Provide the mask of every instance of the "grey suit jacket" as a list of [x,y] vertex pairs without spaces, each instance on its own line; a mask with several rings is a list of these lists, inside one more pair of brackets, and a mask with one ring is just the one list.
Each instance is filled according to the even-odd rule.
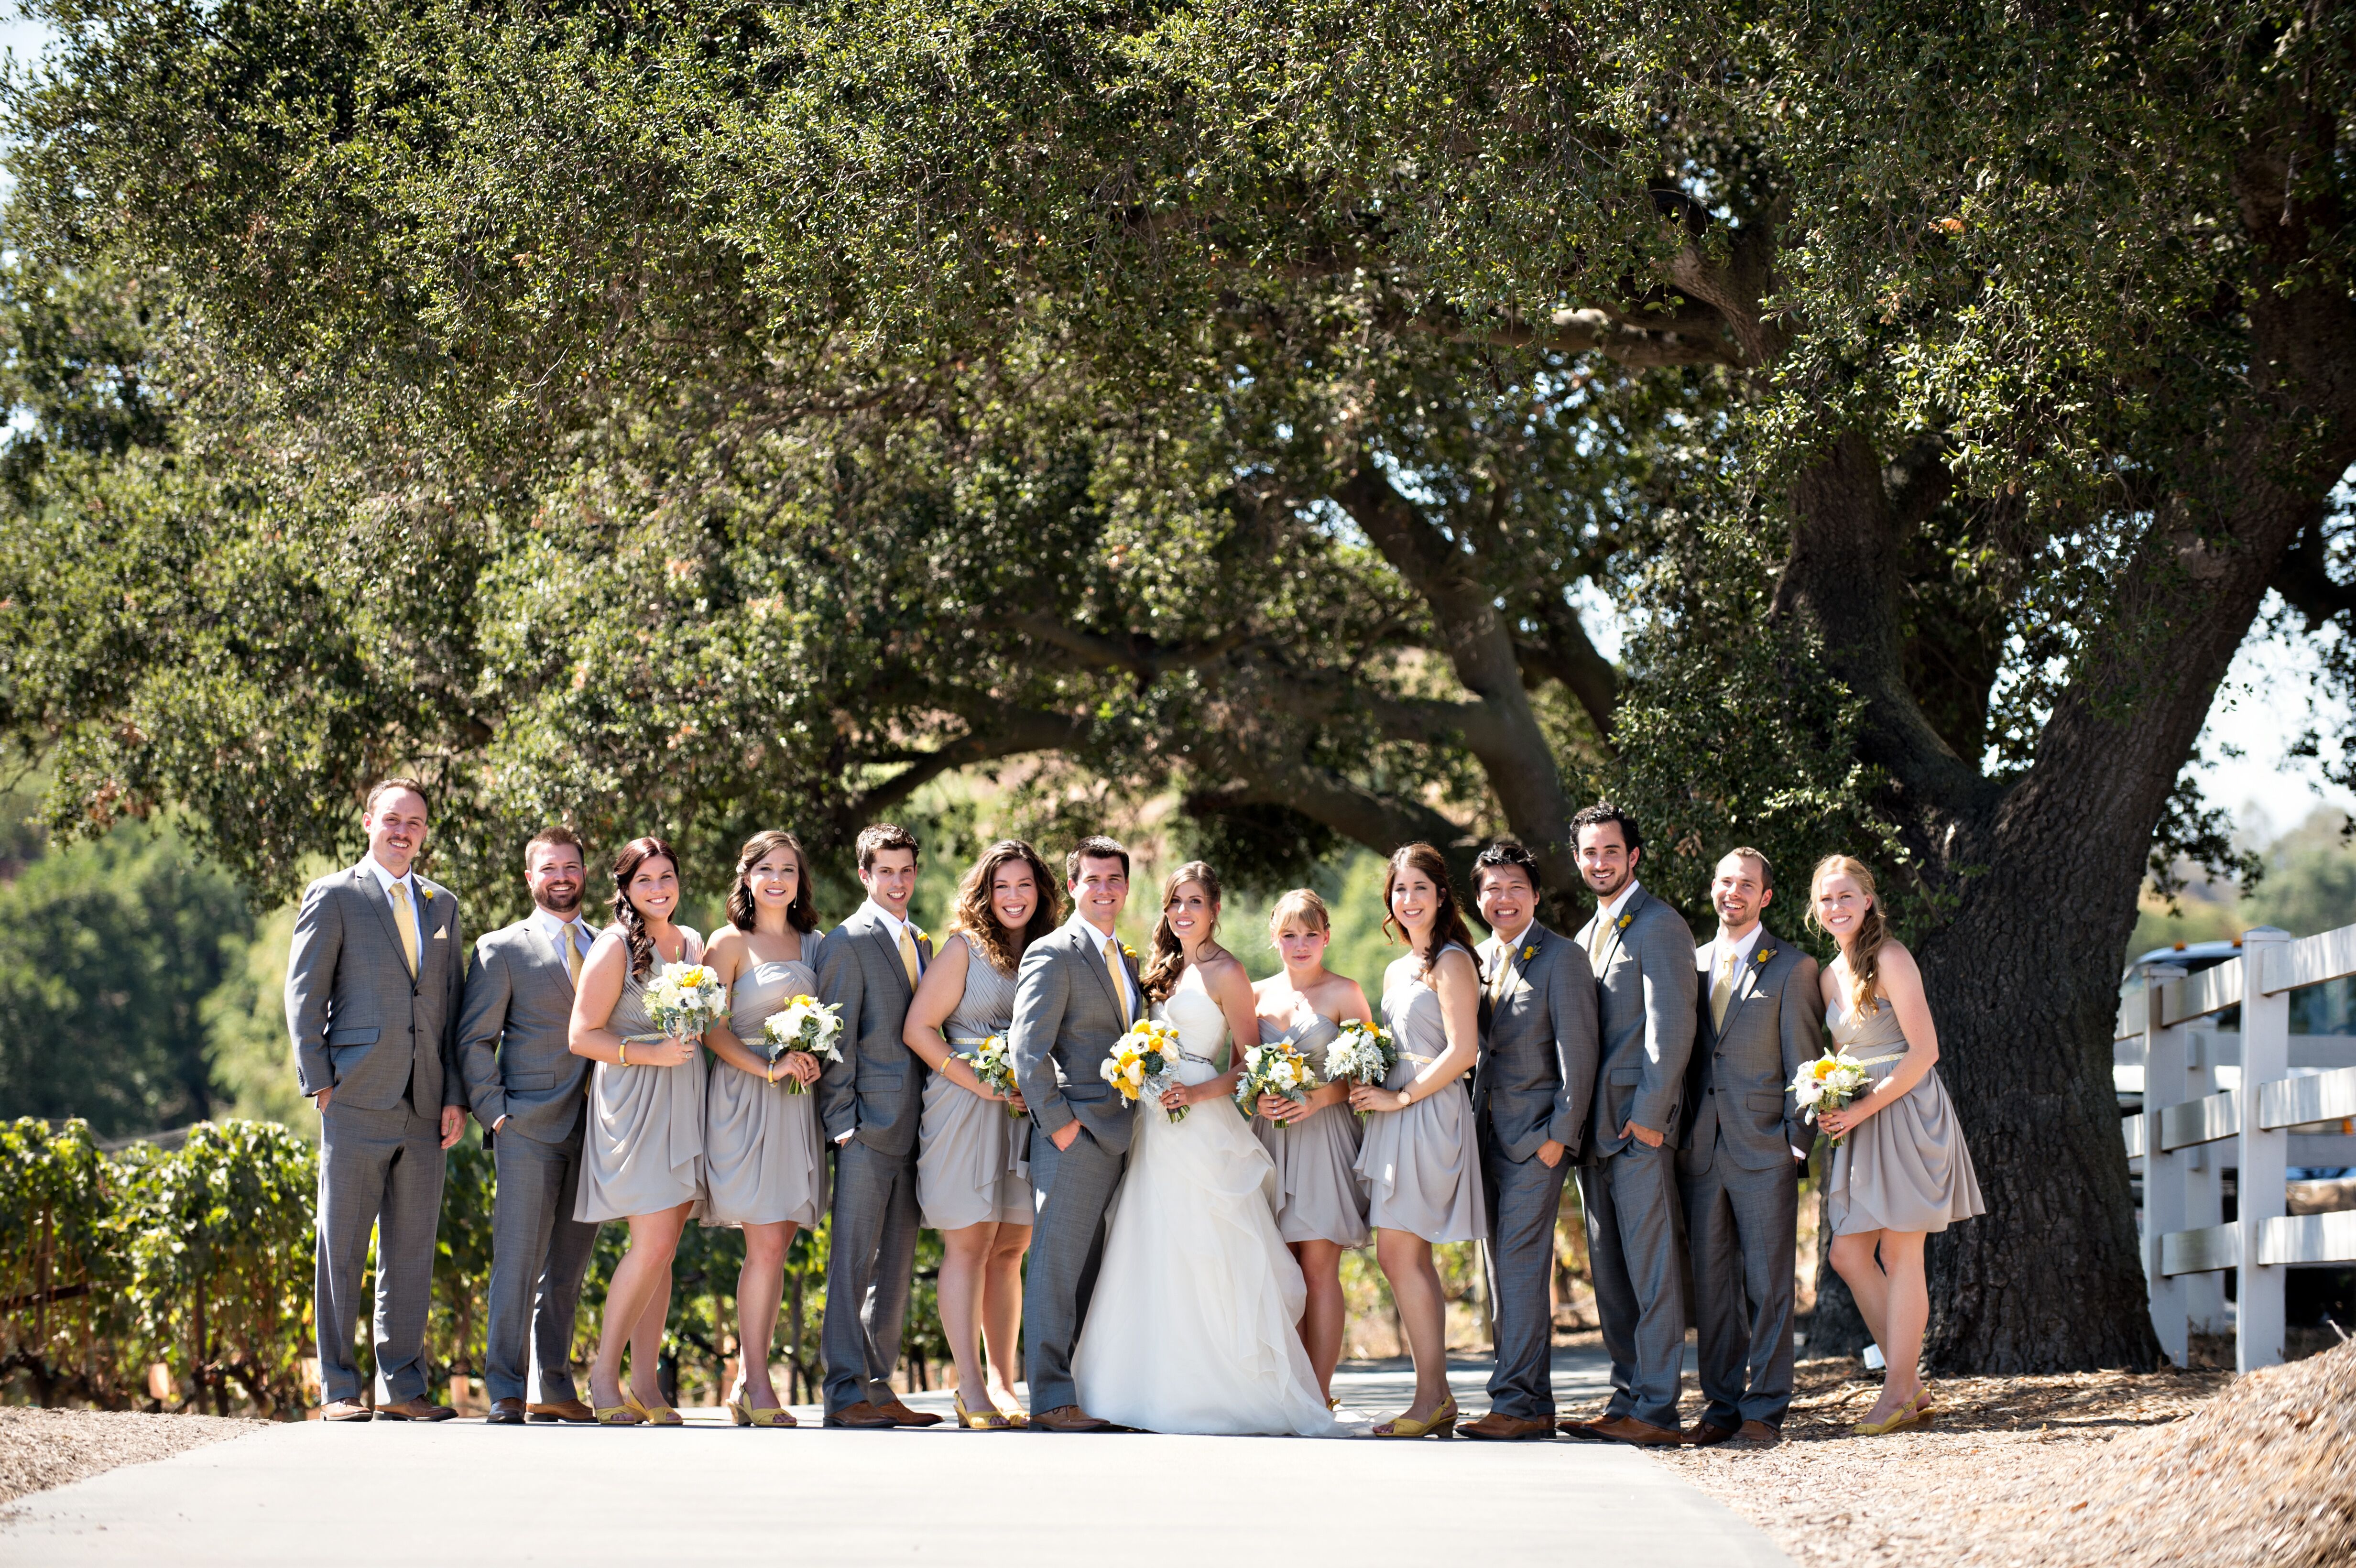
[[[895,940],[864,906],[821,940],[815,962],[820,1002],[840,1007],[842,1029],[836,1045],[842,1061],[824,1062],[817,1091],[819,1114],[830,1141],[853,1131],[858,1140],[895,1157],[916,1148],[926,1068],[903,1040],[905,1015],[914,995]],[[917,943],[924,963],[932,961],[930,939]]]
[[[1533,922],[1514,949],[1505,951],[1494,937],[1483,945],[1483,988],[1480,1008],[1481,1057],[1472,1085],[1475,1117],[1485,1117],[1500,1149],[1515,1162],[1530,1159],[1548,1139],[1563,1144],[1574,1157],[1582,1147],[1597,1075],[1599,1047],[1597,993],[1587,955],[1579,946]],[[1501,992],[1490,983],[1501,963],[1506,976]]]
[[[1679,1126],[1685,1075],[1693,1048],[1697,987],[1691,933],[1679,913],[1638,885],[1605,939],[1597,970],[1601,1058],[1588,1154],[1590,1157],[1617,1154],[1632,1140],[1622,1131],[1629,1120],[1673,1137]],[[1597,917],[1591,916],[1576,938],[1584,950],[1593,938]]]
[[1816,1056],[1822,1029],[1813,977],[1815,967],[1798,948],[1762,930],[1748,961],[1739,972],[1721,1032],[1712,1025],[1706,998],[1712,977],[1701,972],[1710,962],[1710,944],[1697,946],[1697,984],[1705,1000],[1697,1008],[1697,1041],[1687,1079],[1687,1122],[1680,1141],[1682,1168],[1696,1174],[1706,1171],[1721,1151],[1744,1169],[1763,1170],[1793,1164],[1792,1148],[1811,1148],[1815,1133],[1804,1125],[1788,1088],[1803,1062]]
[[419,974],[410,976],[389,899],[364,862],[322,877],[306,887],[294,923],[284,999],[302,1093],[334,1089],[333,1103],[380,1111],[398,1105],[415,1074],[415,1109],[428,1115],[465,1102],[454,1056],[465,965],[463,931],[455,895],[419,875]]
[[[1101,1064],[1125,1030],[1120,998],[1105,966],[1093,932],[1068,923],[1030,945],[1020,965],[1009,1046],[1029,1115],[1044,1141],[1076,1119],[1101,1145],[1124,1152],[1130,1141],[1133,1109],[1101,1076]],[[1123,963],[1142,1005],[1135,960],[1124,955]]]
[[528,919],[482,936],[476,944],[457,1032],[459,1062],[469,1104],[486,1129],[509,1117],[501,1136],[521,1135],[544,1144],[566,1143],[579,1134],[591,1061],[569,1050],[569,1023],[575,990],[560,947]]

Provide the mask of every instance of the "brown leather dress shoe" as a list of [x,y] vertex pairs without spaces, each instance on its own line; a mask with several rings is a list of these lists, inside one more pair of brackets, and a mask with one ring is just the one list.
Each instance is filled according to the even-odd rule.
[[1783,1439],[1779,1428],[1759,1420],[1745,1420],[1734,1438],[1735,1446],[1743,1447],[1768,1447],[1779,1445]]
[[359,1398],[327,1403],[319,1407],[319,1419],[328,1422],[366,1422],[371,1420],[375,1413]]
[[1551,1440],[1556,1433],[1552,1420],[1515,1417],[1494,1409],[1480,1419],[1456,1428],[1459,1435],[1478,1440],[1514,1441]]
[[421,1397],[395,1403],[378,1406],[376,1413],[380,1419],[434,1423],[454,1418],[457,1413],[450,1406],[433,1404]]
[[940,1424],[945,1419],[941,1414],[917,1412],[895,1397],[891,1402],[875,1407],[890,1417],[893,1424],[898,1426],[916,1428],[927,1427]]
[[1598,1429],[1612,1418],[1606,1415],[1580,1419],[1564,1419],[1557,1423],[1557,1429],[1563,1436],[1580,1440],[1600,1441],[1601,1437]]
[[523,1424],[525,1420],[524,1402],[519,1398],[508,1397],[496,1401],[485,1417],[486,1424]]
[[1595,1435],[1607,1440],[1639,1446],[1664,1446],[1679,1445],[1682,1439],[1679,1430],[1654,1425],[1631,1416],[1622,1416],[1597,1424],[1594,1428]]
[[1683,1434],[1681,1440],[1686,1445],[1708,1446],[1726,1442],[1737,1435],[1733,1432],[1707,1421],[1698,1423]]
[[898,1424],[889,1412],[867,1401],[861,1401],[825,1414],[823,1424],[828,1427],[869,1430],[889,1429]]
[[1067,1405],[1036,1413],[1032,1416],[1029,1430],[1059,1433],[1107,1433],[1115,1430],[1110,1423],[1087,1414],[1078,1405]]
[[526,1406],[529,1420],[535,1424],[564,1423],[594,1424],[596,1419],[594,1409],[576,1399],[551,1403],[530,1403]]

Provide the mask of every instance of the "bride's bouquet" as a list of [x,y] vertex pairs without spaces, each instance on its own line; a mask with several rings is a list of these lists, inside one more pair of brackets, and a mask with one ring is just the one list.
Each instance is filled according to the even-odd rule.
[[1238,1107],[1248,1118],[1256,1114],[1256,1105],[1262,1093],[1290,1100],[1305,1107],[1308,1094],[1322,1085],[1305,1055],[1287,1040],[1280,1040],[1249,1047],[1244,1052],[1244,1069],[1234,1093]]
[[666,963],[642,989],[647,1010],[658,1031],[653,1039],[680,1038],[697,1041],[712,1026],[727,1015],[726,989],[714,969],[704,964]]
[[994,1093],[1007,1097],[1004,1107],[1009,1116],[1020,1119],[1025,1115],[1025,1111],[1013,1102],[1020,1091],[1010,1047],[1002,1035],[992,1035],[984,1040],[975,1050],[966,1055],[979,1081]]
[[[1870,1077],[1861,1061],[1844,1051],[1828,1051],[1801,1068],[1789,1089],[1804,1110],[1804,1120],[1815,1125],[1821,1113],[1842,1109],[1872,1085]],[[1837,1146],[1843,1140],[1836,1136],[1830,1141]]]
[[[1138,1023],[1116,1041],[1111,1054],[1100,1065],[1100,1075],[1132,1104],[1149,1096],[1156,1099],[1178,1083],[1175,1068],[1181,1052],[1178,1031],[1167,1023],[1148,1019]],[[1187,1106],[1165,1112],[1169,1121],[1174,1124],[1186,1117]]]
[[[764,1020],[762,1032],[766,1058],[773,1065],[790,1051],[804,1051],[823,1062],[842,1061],[836,1042],[842,1028],[839,1004],[823,1004],[809,995],[797,995]],[[780,1081],[789,1094],[801,1094],[807,1090],[799,1079],[788,1075]]]
[[[1385,1083],[1398,1061],[1396,1047],[1388,1031],[1370,1021],[1355,1019],[1342,1023],[1337,1040],[1328,1048],[1324,1067],[1331,1082],[1347,1082],[1375,1087]],[[1362,1122],[1367,1114],[1362,1111],[1356,1114]]]

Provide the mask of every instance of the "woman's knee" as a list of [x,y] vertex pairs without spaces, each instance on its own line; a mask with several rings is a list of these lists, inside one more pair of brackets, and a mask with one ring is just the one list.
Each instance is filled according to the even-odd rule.
[[1846,1279],[1876,1271],[1874,1260],[1876,1237],[1870,1234],[1846,1234],[1833,1237],[1829,1249],[1829,1257],[1836,1270]]

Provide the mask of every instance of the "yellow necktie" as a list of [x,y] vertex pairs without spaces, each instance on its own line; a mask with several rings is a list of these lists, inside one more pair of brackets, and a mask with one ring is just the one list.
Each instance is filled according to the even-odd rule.
[[1117,941],[1108,939],[1102,949],[1125,1030],[1131,1021],[1129,996],[1124,967],[1121,963]]
[[900,925],[899,952],[912,991],[919,983],[921,975],[918,952],[907,924],[904,923]]
[[1602,909],[1599,908],[1591,930],[1589,950],[1591,965],[1600,967],[1611,927]]
[[1728,951],[1719,968],[1719,973],[1710,990],[1709,1000],[1714,1030],[1722,1029],[1725,1016],[1730,1002],[1737,955],[1733,951]]
[[1494,963],[1494,966],[1488,987],[1489,997],[1494,1005],[1503,995],[1507,976],[1511,950],[1500,942],[1495,950]]
[[408,969],[413,979],[417,976],[419,964],[419,941],[415,921],[405,882],[395,881],[390,884],[396,924]]
[[579,931],[577,925],[568,922],[562,928],[563,934],[561,939],[563,943],[569,979],[576,987],[582,965],[582,957],[579,944]]

